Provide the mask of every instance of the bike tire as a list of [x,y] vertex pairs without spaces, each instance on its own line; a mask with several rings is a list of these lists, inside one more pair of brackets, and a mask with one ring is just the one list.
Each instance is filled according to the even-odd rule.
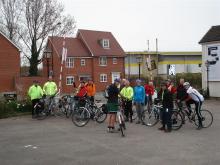
[[[202,120],[203,128],[207,128],[211,126],[213,122],[213,117],[212,113],[208,110],[203,109],[201,110],[200,111],[202,116]],[[195,122],[194,122],[196,126],[199,126],[199,122],[197,114],[195,116]]]
[[132,108],[133,115],[132,116],[132,120],[136,120],[137,116],[138,116],[137,113],[136,109],[133,105]]
[[75,125],[78,127],[82,127],[84,126],[89,122],[90,118],[90,114],[88,110],[84,107],[80,107],[74,111],[72,115],[72,121],[74,124]]
[[48,116],[48,111],[44,109],[45,110],[40,111],[37,116],[37,120],[43,120],[47,118]]
[[173,130],[179,130],[182,126],[184,121],[183,117],[179,111],[175,110],[173,110],[171,115],[172,129]]
[[124,128],[124,127],[122,122],[120,125],[119,123],[119,126],[122,138],[123,137],[125,137]]
[[97,123],[102,123],[106,120],[107,116],[107,114],[100,110],[98,110],[98,112],[96,120]]
[[152,110],[152,111],[150,114],[148,110],[144,110],[141,115],[141,120],[144,124],[145,125],[151,127],[157,124],[159,121],[160,116],[159,115],[157,111]]

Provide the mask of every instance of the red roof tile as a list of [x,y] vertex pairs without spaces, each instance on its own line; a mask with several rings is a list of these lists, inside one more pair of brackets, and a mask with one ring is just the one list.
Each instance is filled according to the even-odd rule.
[[[67,49],[67,54],[68,56],[85,57],[89,57],[87,56],[91,57],[91,55],[87,48],[85,46],[80,39],[76,38],[66,37],[65,40],[65,46]],[[62,53],[64,37],[54,37],[56,36],[52,37],[54,38],[50,37],[49,38],[53,44],[55,49],[56,49],[60,57],[62,54]]]
[[[85,30],[79,29],[78,32],[78,37],[82,36],[83,41],[89,48],[89,49],[94,56],[125,56],[125,53],[117,41],[114,37],[111,32],[95,31],[89,30]],[[101,41],[103,39],[109,39],[110,47],[110,49],[106,49],[102,48],[102,47],[99,43],[100,39]]]

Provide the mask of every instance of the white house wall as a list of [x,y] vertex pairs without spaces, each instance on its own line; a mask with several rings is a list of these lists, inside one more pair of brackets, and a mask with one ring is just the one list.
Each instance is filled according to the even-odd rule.
[[[220,97],[220,61],[217,61],[215,65],[211,65],[209,68],[209,84],[210,96],[213,97]],[[220,42],[216,43],[214,43],[204,44],[202,46],[202,64],[202,85],[203,89],[207,89],[207,69],[205,65],[206,60],[212,60],[209,58],[213,58],[208,56],[208,49],[209,47],[213,47],[217,46],[219,50],[218,51],[218,58],[220,55]]]

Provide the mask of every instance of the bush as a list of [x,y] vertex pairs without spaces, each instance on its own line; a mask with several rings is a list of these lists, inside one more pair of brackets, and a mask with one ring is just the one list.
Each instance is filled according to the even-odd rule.
[[30,102],[29,101],[21,102],[12,101],[6,102],[1,101],[0,104],[0,119],[3,118],[11,117],[14,116],[18,116],[23,115],[30,114],[32,107]]
[[195,88],[200,90],[201,88],[202,90],[202,74],[200,73],[179,73],[174,77],[174,81],[177,85],[179,83],[179,79],[182,78],[184,78],[185,82],[187,81],[190,82],[191,85]]

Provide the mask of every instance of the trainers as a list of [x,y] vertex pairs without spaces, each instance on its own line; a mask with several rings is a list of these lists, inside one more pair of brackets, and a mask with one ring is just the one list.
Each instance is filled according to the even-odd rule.
[[160,128],[157,129],[163,131],[166,129],[164,127],[160,127]]
[[138,121],[137,120],[136,124],[140,124],[142,122]]
[[201,125],[197,127],[197,130],[201,130],[203,127]]
[[165,129],[164,132],[166,133],[170,133],[171,131],[171,129]]
[[110,134],[111,129],[109,126],[107,129],[108,134],[109,132]]

